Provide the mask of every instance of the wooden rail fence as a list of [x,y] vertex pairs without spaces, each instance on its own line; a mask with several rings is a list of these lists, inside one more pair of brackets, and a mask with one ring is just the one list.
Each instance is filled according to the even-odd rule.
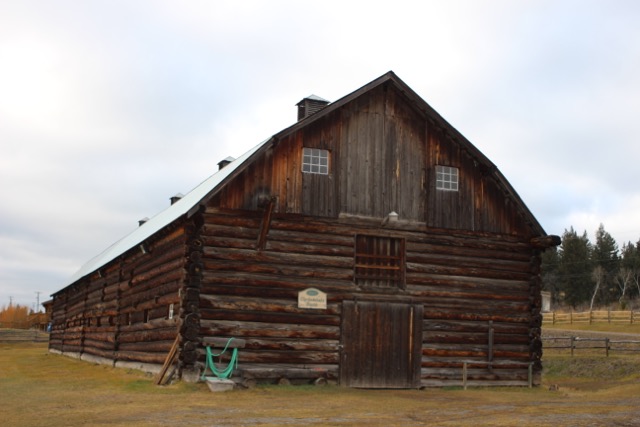
[[613,323],[624,323],[631,324],[640,321],[640,311],[626,310],[592,310],[594,311],[576,312],[547,312],[543,313],[543,324],[574,324]]
[[43,331],[36,329],[12,329],[0,328],[0,342],[47,342],[49,339],[49,334]]
[[640,352],[640,340],[612,340],[608,337],[602,338],[583,338],[575,336],[568,337],[547,337],[543,339],[543,346],[545,350],[550,349],[569,350],[572,357],[577,350],[603,350],[608,358],[611,352]]

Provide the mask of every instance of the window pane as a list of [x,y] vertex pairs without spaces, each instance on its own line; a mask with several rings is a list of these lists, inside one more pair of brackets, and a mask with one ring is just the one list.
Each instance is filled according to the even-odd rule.
[[450,191],[458,191],[458,169],[454,167],[437,165],[435,173],[436,179],[436,189]]
[[329,151],[327,150],[303,147],[302,166],[302,171],[306,173],[310,173],[323,174],[327,175],[329,171],[328,164],[329,166]]

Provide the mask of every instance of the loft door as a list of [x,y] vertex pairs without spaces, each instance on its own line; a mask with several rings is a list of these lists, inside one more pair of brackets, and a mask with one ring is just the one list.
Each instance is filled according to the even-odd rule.
[[421,348],[422,344],[422,319],[423,309],[422,305],[398,303],[363,301],[344,301],[342,308],[340,374],[340,384],[349,387],[374,388],[416,388],[420,386]]

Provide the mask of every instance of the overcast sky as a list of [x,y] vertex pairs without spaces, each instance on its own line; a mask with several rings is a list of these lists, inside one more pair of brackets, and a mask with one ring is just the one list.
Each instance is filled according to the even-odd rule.
[[175,193],[186,193],[217,170],[217,162],[228,156],[236,156],[296,121],[296,103],[310,93],[334,101],[392,70],[497,165],[548,233],[561,235],[569,227],[588,232],[592,242],[599,223],[621,244],[640,240],[640,2],[632,0],[518,1],[479,0],[457,1],[140,1],[58,1],[0,0],[0,307],[12,302],[33,306],[64,286],[82,264],[137,227],[138,220],[161,212]]

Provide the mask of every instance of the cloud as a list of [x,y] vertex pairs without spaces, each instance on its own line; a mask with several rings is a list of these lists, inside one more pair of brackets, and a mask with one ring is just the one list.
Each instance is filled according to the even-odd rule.
[[622,1],[509,1],[389,2],[203,1],[80,2],[27,0],[0,4],[0,178],[0,263],[0,306],[11,297],[29,304],[37,291],[54,292],[84,262],[136,227],[138,219],[162,211],[176,192],[187,192],[215,171],[217,162],[230,155],[235,157],[295,121],[295,102],[312,93],[334,101],[392,69],[498,166],[548,232],[560,234],[570,226],[593,233],[601,221],[618,242],[640,238],[640,221],[632,214],[640,208],[637,171],[640,94],[639,4]]

